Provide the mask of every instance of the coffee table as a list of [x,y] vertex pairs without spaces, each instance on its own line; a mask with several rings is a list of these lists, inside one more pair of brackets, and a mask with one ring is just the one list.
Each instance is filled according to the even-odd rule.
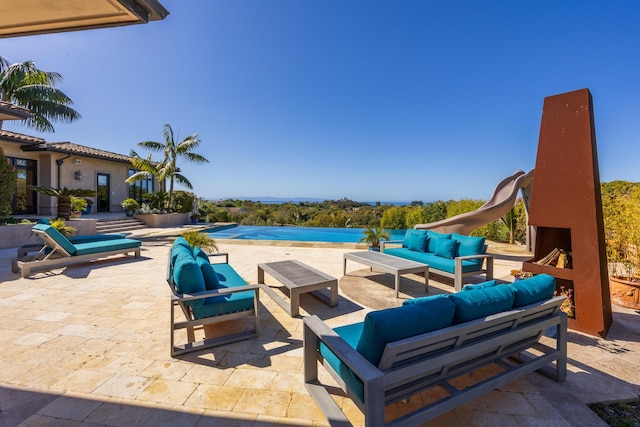
[[[338,302],[338,284],[337,279],[313,268],[297,260],[289,260],[276,262],[258,264],[258,285],[265,292],[281,307],[292,317],[299,316],[299,298],[301,293],[310,293],[324,302],[333,307],[337,306]],[[289,303],[264,282],[264,272],[270,273],[269,274],[289,289],[290,296]],[[327,288],[330,290],[330,298],[315,291]]]
[[428,292],[429,265],[413,261],[374,251],[359,251],[344,254],[344,259],[343,274],[346,275],[347,259],[371,267],[372,272],[374,267],[379,270],[385,273],[390,273],[395,275],[395,286],[396,298],[400,297],[399,296],[400,275],[414,273],[424,273],[425,277],[425,292]]

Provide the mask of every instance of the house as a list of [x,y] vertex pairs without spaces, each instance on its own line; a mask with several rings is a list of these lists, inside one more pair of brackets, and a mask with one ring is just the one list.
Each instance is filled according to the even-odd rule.
[[12,208],[12,214],[34,214],[46,216],[53,216],[57,215],[55,198],[38,193],[30,189],[31,185],[59,188],[66,187],[73,189],[91,189],[97,192],[96,196],[88,199],[94,202],[92,212],[122,212],[121,201],[129,197],[139,200],[142,193],[155,191],[153,179],[130,184],[125,183],[126,179],[136,171],[132,166],[130,156],[115,153],[69,142],[47,142],[43,139],[15,132],[0,129],[0,145],[11,164],[16,168],[18,175],[17,189]]

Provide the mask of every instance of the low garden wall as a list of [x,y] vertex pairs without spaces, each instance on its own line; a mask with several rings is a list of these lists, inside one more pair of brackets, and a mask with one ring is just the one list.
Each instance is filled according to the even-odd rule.
[[[0,226],[0,248],[18,247],[27,244],[37,244],[40,240],[35,236],[30,234],[33,224],[14,224]],[[67,225],[74,227],[76,230],[75,236],[96,234],[96,219],[77,219],[65,221]]]

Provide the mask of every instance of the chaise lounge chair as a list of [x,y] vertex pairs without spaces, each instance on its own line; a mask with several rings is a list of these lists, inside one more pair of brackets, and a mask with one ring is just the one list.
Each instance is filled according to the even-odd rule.
[[73,264],[90,261],[118,254],[134,253],[135,258],[139,258],[141,242],[133,239],[121,238],[80,243],[72,243],[52,226],[44,224],[36,224],[32,230],[44,243],[42,249],[33,257],[19,258],[12,260],[12,271],[16,273],[21,272],[22,277],[29,277],[32,269],[37,268],[43,268],[50,269]]

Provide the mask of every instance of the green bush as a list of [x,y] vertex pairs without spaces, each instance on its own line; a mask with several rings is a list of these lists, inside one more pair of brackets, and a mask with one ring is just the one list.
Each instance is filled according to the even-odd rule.
[[12,203],[17,184],[17,174],[15,168],[10,164],[8,159],[4,156],[4,151],[0,147],[0,219],[6,219],[11,215],[12,209]]

